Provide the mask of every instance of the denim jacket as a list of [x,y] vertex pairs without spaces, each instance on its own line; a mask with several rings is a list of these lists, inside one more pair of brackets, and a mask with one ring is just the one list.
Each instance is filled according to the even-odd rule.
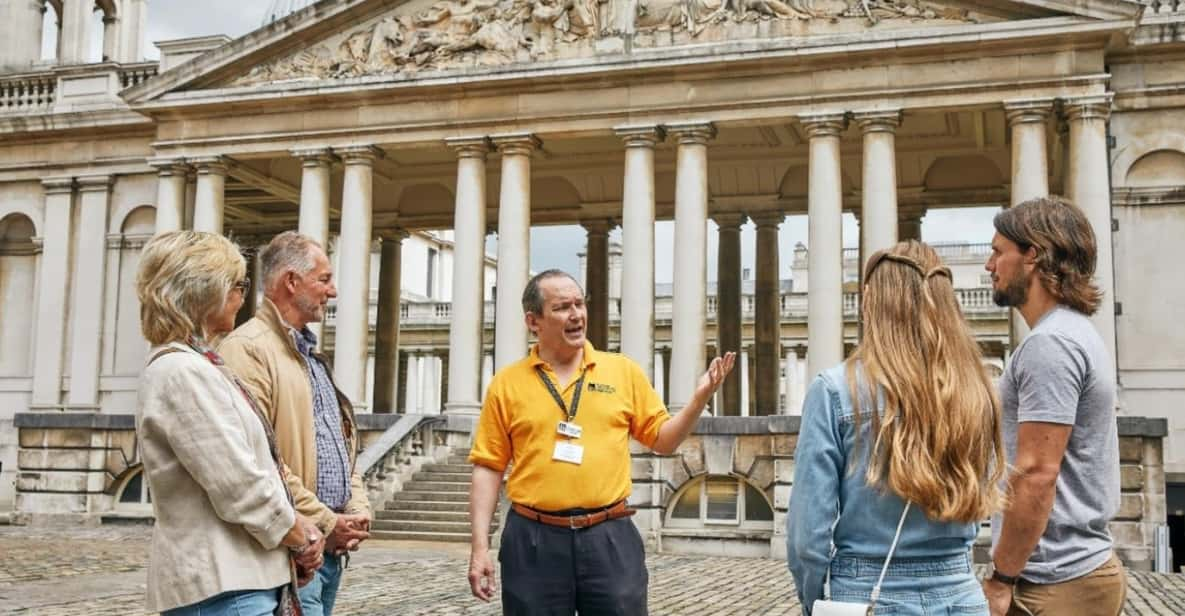
[[[806,395],[795,455],[795,472],[787,519],[787,544],[788,564],[806,614],[815,600],[823,597],[824,576],[829,566],[832,541],[837,549],[836,558],[855,557],[884,561],[906,502],[896,495],[867,485],[865,480],[870,442],[870,405],[862,402],[860,452],[853,452],[855,431],[853,407],[845,373],[845,364],[841,364],[816,376]],[[912,507],[907,516],[893,561],[939,559],[968,554],[977,532],[977,524],[933,522],[919,508]],[[856,462],[850,465],[850,457],[856,455]]]

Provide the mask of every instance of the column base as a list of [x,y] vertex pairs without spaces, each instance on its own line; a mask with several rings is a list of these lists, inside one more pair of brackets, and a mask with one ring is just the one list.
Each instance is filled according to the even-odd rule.
[[480,415],[481,409],[481,403],[477,401],[461,401],[457,402],[449,402],[444,405],[444,414],[471,415]]

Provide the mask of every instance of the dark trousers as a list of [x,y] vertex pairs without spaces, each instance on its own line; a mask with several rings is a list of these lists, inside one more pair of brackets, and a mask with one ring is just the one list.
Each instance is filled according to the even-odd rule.
[[501,566],[503,612],[505,616],[571,616],[578,613],[582,616],[647,616],[647,597],[648,575],[642,538],[630,518],[609,520],[588,528],[574,530],[552,526],[529,520],[511,511],[504,528],[499,555]]

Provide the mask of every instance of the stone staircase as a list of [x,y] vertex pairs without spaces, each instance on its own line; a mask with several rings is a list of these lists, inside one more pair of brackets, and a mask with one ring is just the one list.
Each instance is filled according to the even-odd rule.
[[[372,524],[371,535],[374,539],[470,542],[470,525],[468,521],[468,497],[472,468],[463,455],[453,455],[443,464],[425,464],[383,508],[376,512],[376,518]],[[499,517],[496,511],[491,526],[491,535],[499,527]]]

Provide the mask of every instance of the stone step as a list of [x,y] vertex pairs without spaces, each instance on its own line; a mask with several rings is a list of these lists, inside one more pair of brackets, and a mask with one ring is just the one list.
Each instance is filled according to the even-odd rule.
[[409,510],[381,510],[375,513],[376,520],[403,521],[401,520],[424,521],[457,522],[468,523],[468,512],[463,508],[459,510],[439,511]]
[[406,490],[395,494],[391,502],[418,502],[422,501],[441,502],[445,501],[467,503],[469,498],[468,491],[439,491],[419,489],[404,489]]
[[470,487],[468,482],[425,481],[413,480],[403,486],[403,491],[422,492],[460,492],[467,493]]
[[398,496],[388,502],[382,511],[429,511],[452,512],[463,512],[467,513],[468,509],[467,501],[430,501],[398,500]]
[[466,472],[462,473],[426,471],[421,470],[413,475],[413,481],[437,482],[460,483],[469,484],[471,479],[471,473]]
[[401,531],[435,533],[462,533],[467,534],[471,531],[468,521],[456,522],[421,520],[374,520],[371,525],[373,530],[386,531]]
[[445,533],[423,532],[399,531],[376,531],[371,532],[371,539],[403,541],[426,541],[445,542],[466,543],[470,541],[470,535],[468,532],[460,533]]
[[465,473],[468,477],[472,472],[472,465],[468,464],[427,464],[421,467],[421,472]]
[[446,464],[451,465],[464,465],[471,468],[472,466],[468,459],[468,454],[467,452],[463,455],[453,455],[446,459]]

